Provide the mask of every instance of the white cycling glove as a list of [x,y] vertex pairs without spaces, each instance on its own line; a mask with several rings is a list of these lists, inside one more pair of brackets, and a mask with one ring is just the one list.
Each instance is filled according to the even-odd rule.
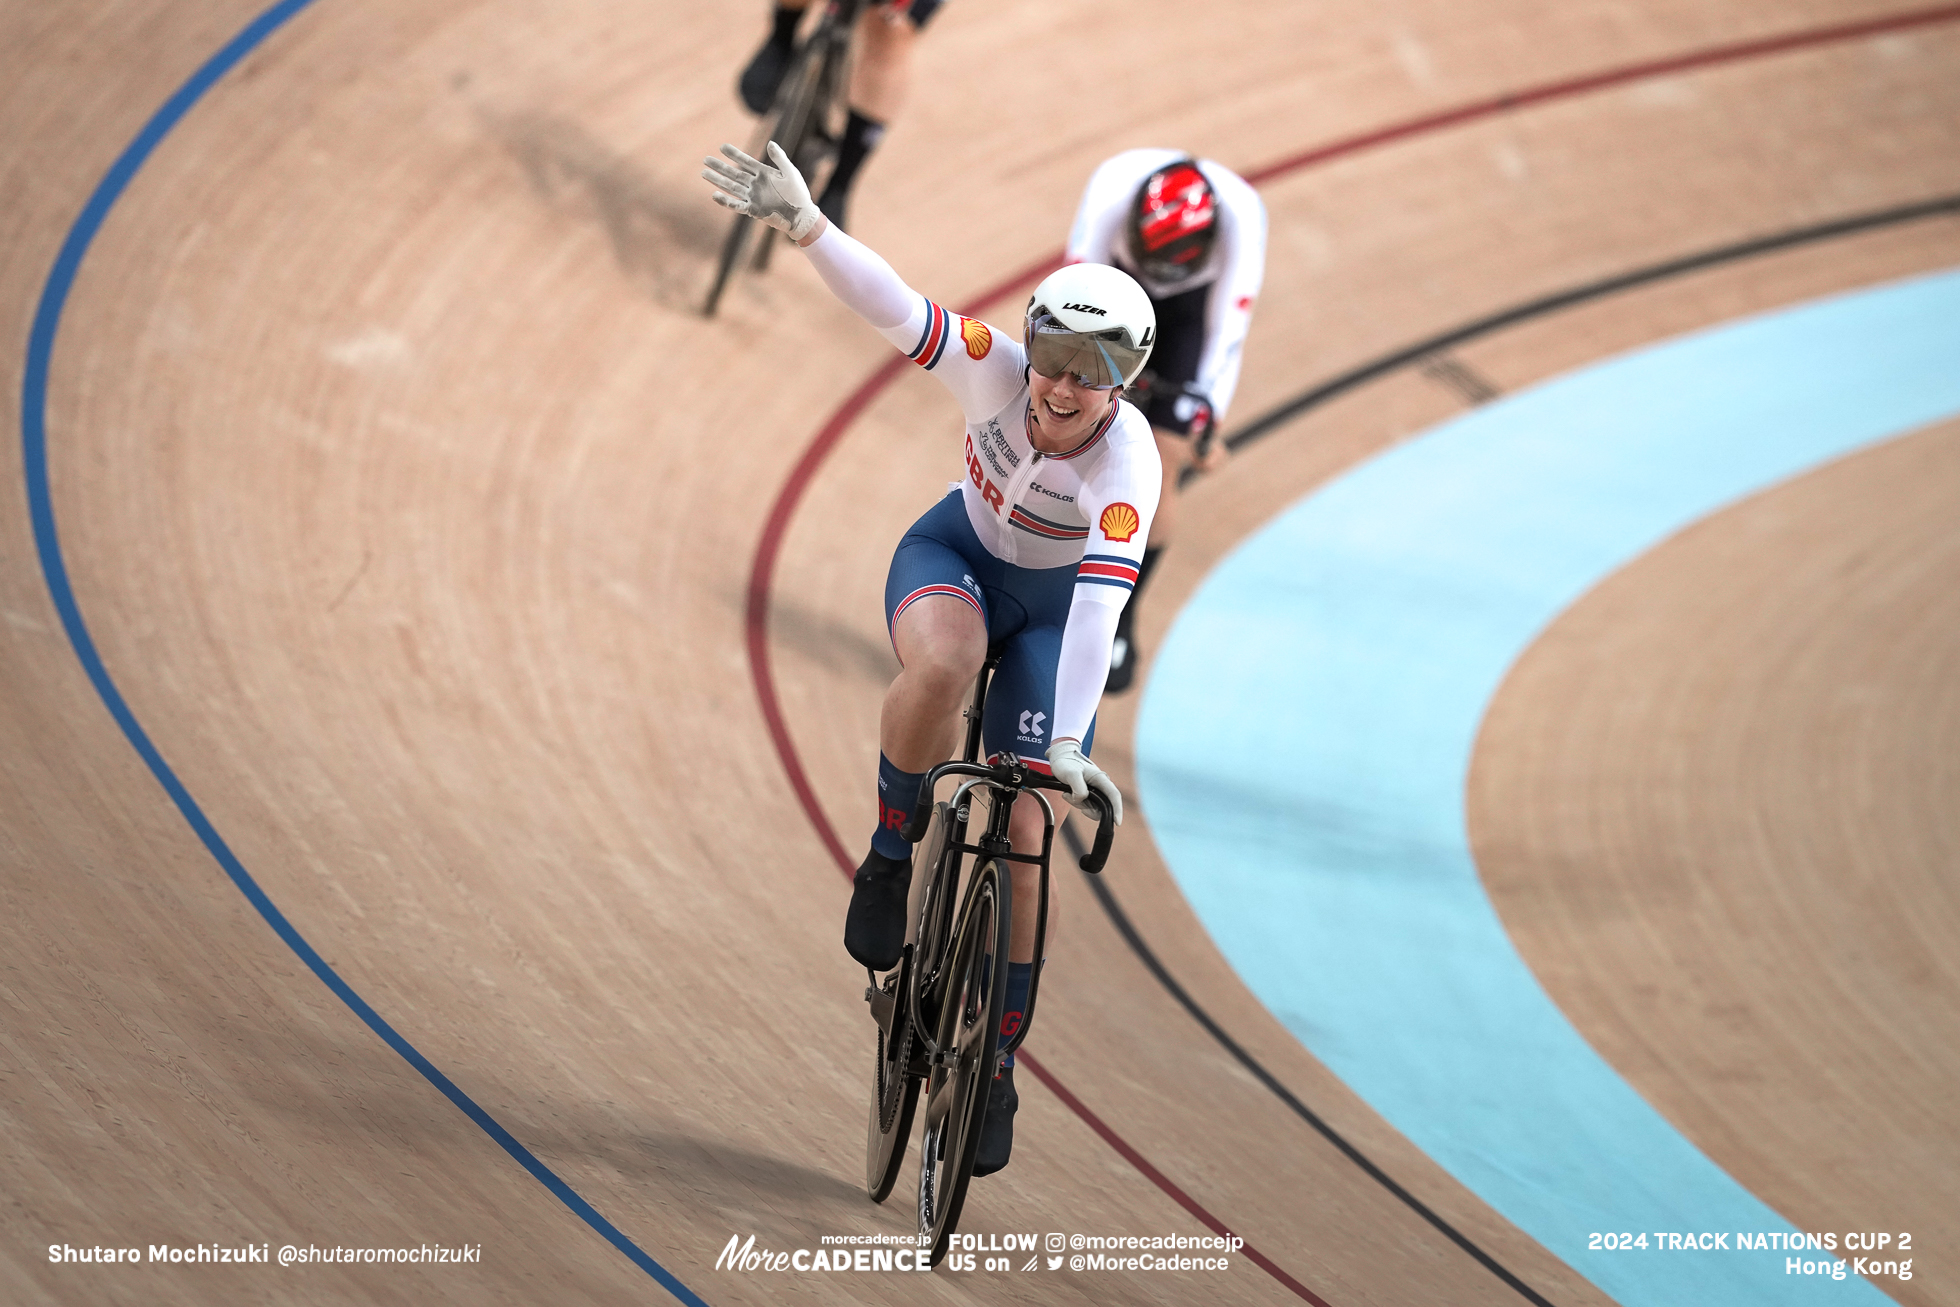
[[1122,796],[1116,784],[1080,750],[1079,741],[1061,740],[1050,746],[1046,752],[1053,776],[1070,787],[1069,802],[1079,809],[1085,808],[1089,789],[1094,788],[1110,806],[1116,824],[1120,825],[1122,818]]
[[727,161],[711,157],[703,159],[707,169],[701,175],[718,189],[712,198],[725,207],[736,210],[786,232],[792,240],[801,241],[823,216],[811,198],[807,184],[779,144],[771,140],[767,147],[768,163],[756,160],[730,143],[720,148]]

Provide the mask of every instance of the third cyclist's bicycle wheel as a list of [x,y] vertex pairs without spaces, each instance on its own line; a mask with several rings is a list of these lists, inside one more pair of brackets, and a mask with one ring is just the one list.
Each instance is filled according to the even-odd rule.
[[920,1164],[919,1211],[921,1242],[929,1242],[933,1265],[942,1259],[956,1226],[971,1175],[996,1055],[1003,1011],[1011,918],[1009,879],[1001,862],[988,858],[975,868],[954,940],[952,965],[945,975],[935,1039],[941,1053],[928,1081]]
[[[809,138],[821,112],[820,98],[828,92],[830,79],[824,76],[829,44],[828,29],[822,28],[799,49],[785,79],[772,116],[763,119],[749,146],[749,154],[759,159],[766,158],[766,144],[774,139],[806,173],[806,181],[812,180],[804,160],[810,152]],[[713,317],[727,288],[744,267],[753,262],[758,269],[763,265],[776,230],[744,214],[737,214],[732,221],[703,310],[705,316]]]

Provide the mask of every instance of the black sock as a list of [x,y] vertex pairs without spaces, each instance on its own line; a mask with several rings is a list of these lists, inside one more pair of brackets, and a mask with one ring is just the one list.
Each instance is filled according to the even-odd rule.
[[901,833],[903,826],[911,819],[918,802],[920,786],[925,777],[925,773],[908,773],[899,769],[881,752],[879,760],[878,785],[879,823],[871,842],[871,848],[882,856],[895,861],[910,859],[911,847]]
[[778,5],[773,10],[770,43],[786,49],[793,45],[797,29],[805,12],[803,8],[789,8]]
[[885,125],[864,116],[857,109],[852,109],[841,139],[837,158],[828,183],[826,194],[840,195],[846,193],[852,184],[855,174],[867,156],[880,142],[885,132]]

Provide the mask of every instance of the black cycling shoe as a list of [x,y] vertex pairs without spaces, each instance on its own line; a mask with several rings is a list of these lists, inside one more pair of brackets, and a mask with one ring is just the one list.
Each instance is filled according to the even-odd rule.
[[1014,1115],[1018,1108],[1018,1096],[1012,1081],[1013,1067],[1001,1069],[990,1085],[988,1102],[976,1150],[973,1176],[980,1177],[1000,1171],[1008,1164],[1012,1148]]
[[889,859],[872,849],[854,875],[853,892],[846,918],[844,940],[846,949],[855,960],[874,971],[886,971],[897,965],[902,954],[906,927],[905,914],[911,871],[910,859]]
[[1119,631],[1113,642],[1111,660],[1105,686],[1105,693],[1114,694],[1126,691],[1132,685],[1137,659],[1137,651],[1134,637],[1127,631]]
[[773,38],[766,41],[740,75],[738,89],[741,100],[751,112],[759,115],[769,113],[791,61],[794,45],[779,44]]

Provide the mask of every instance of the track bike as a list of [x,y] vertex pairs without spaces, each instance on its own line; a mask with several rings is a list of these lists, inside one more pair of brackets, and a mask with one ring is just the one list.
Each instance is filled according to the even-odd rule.
[[[1012,906],[1011,862],[1034,864],[1040,871],[1034,958],[1043,957],[1049,900],[1049,861],[1057,826],[1054,810],[1042,790],[1067,792],[1067,786],[1010,754],[991,764],[978,762],[987,687],[1002,652],[994,648],[977,676],[961,758],[932,767],[922,784],[918,806],[903,833],[916,846],[913,900],[908,908],[908,934],[900,962],[882,981],[873,972],[864,995],[878,1027],[874,1094],[868,1119],[866,1189],[873,1201],[884,1202],[896,1182],[921,1094],[924,1098],[918,1197],[919,1234],[934,1266],[944,1258],[967,1192],[991,1082],[1005,1058],[1020,1046],[1031,1026],[1039,989],[1040,967],[1033,972],[1021,1025],[1001,1042]],[[1007,836],[1013,804],[1023,793],[1035,794],[1044,815],[1044,831],[1039,855],[1015,853]],[[1114,832],[1113,812],[1091,791],[1097,831],[1091,850],[1079,860],[1084,871],[1099,873],[1107,859]],[[975,841],[968,838],[976,801],[985,803],[984,829]],[[948,798],[934,802],[937,785],[948,776],[961,779]]]
[[[766,143],[773,140],[784,150],[816,195],[822,191],[819,169],[834,163],[848,96],[852,32],[868,0],[828,0],[815,28],[793,53],[770,113],[762,117],[747,149],[752,157],[765,158]],[[703,308],[704,316],[713,316],[726,289],[745,266],[759,272],[766,268],[779,232],[746,214],[735,215],[720,254],[715,275]]]

